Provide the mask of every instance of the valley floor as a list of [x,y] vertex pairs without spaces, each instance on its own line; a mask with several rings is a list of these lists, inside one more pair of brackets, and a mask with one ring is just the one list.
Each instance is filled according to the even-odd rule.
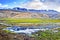
[[0,23],[3,23],[15,25],[30,25],[43,24],[56,24],[60,25],[60,19],[45,19],[33,18],[22,18],[18,19],[12,18],[0,18]]

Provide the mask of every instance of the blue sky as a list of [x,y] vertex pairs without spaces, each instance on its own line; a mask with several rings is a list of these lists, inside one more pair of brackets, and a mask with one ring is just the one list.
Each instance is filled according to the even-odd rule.
[[45,10],[52,9],[60,12],[60,0],[0,0],[0,8],[8,8],[19,7],[31,9],[36,9],[38,10],[41,9],[39,10],[44,9],[42,10],[47,9]]
[[0,0],[0,3],[3,4],[9,4],[15,2],[19,3],[20,2],[26,2],[28,0]]
[[[26,0],[0,0],[0,7],[4,7],[3,6],[7,7],[8,6],[9,7],[13,7],[21,4],[24,3],[29,2]],[[30,1],[32,0],[28,0]],[[7,6],[5,6],[6,4]]]

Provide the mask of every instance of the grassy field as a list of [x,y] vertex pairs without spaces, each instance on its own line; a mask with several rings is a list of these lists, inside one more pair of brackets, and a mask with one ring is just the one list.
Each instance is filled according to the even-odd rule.
[[6,21],[6,23],[60,23],[60,19],[45,19],[33,18],[22,18],[18,19],[12,18],[0,18],[0,20]]

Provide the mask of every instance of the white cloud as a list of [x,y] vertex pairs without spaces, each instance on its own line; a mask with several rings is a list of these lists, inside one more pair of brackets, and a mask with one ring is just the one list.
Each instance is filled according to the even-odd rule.
[[2,5],[0,2],[0,8],[4,8],[9,6],[7,5]]
[[29,3],[29,1],[25,3],[24,2],[20,2],[20,4],[16,2],[14,2],[12,6],[10,5],[6,5],[0,4],[0,8],[9,8],[18,7],[30,9],[35,9],[39,10],[43,9],[44,11],[44,9],[49,10],[47,9],[55,10],[60,12],[60,0],[33,0],[31,1]]
[[57,7],[55,10],[60,12],[60,7]]
[[[48,10],[48,9],[51,9],[52,10],[60,11],[60,6],[59,3],[58,3],[59,1],[56,1],[56,0],[52,1],[51,0],[46,0],[46,1],[45,0],[42,0],[43,2],[41,2],[40,0],[32,0],[31,2],[28,2],[24,4],[21,4],[21,6],[20,7],[30,8],[29,9],[38,9],[41,10],[41,9],[47,9]],[[44,2],[45,1],[45,2]]]
[[47,7],[47,5],[45,5],[41,2],[38,0],[34,0],[31,2],[29,2],[21,5],[21,7],[23,7],[31,9],[46,9]]

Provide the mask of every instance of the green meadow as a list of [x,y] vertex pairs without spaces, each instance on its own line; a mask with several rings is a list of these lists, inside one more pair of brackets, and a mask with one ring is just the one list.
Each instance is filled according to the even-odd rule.
[[60,19],[46,19],[34,18],[19,18],[21,19],[13,18],[0,18],[0,20],[7,21],[5,22],[10,24],[11,23],[60,23]]

